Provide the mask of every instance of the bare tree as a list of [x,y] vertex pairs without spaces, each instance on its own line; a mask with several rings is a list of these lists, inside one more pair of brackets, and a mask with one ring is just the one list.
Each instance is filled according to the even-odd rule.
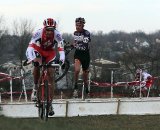
[[8,33],[7,28],[6,30],[5,23],[4,25],[5,20],[3,16],[0,16],[0,47],[1,49],[0,54],[3,54],[4,50],[3,48],[5,47],[5,43],[4,45],[5,41],[5,35],[9,34]]
[[14,42],[16,42],[16,45],[14,50],[15,50],[19,60],[20,60],[20,65],[22,65],[22,60],[24,59],[25,51],[31,38],[31,35],[33,31],[34,27],[32,26],[32,22],[26,19],[20,19],[19,21],[17,20],[16,19],[13,23],[13,33],[15,37]]

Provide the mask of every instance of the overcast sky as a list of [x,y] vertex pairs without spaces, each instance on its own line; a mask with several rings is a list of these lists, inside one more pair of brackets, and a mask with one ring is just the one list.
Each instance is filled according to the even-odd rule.
[[129,32],[133,32],[141,30],[147,33],[151,33],[155,31],[160,30],[160,0],[78,0],[80,1],[74,0],[0,0],[0,17],[2,14],[5,18],[7,23],[11,23],[14,19],[25,19],[32,20],[35,26],[35,29],[41,28],[44,19],[48,17],[54,18],[58,23],[58,28],[62,33],[66,32],[72,34],[75,29],[74,21],[76,17],[83,17],[86,19],[86,23],[85,28],[91,31],[103,31],[105,34],[113,30]]

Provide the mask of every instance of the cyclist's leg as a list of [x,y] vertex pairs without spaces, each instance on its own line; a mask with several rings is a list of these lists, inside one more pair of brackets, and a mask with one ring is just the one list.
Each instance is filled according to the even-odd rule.
[[51,117],[54,113],[52,105],[53,97],[54,97],[55,83],[55,72],[54,68],[48,68],[48,78],[49,84],[49,88],[50,92],[49,90],[50,98],[50,103],[49,114]]
[[75,84],[74,89],[78,89],[77,83],[79,78],[80,69],[81,65],[81,53],[80,55],[78,51],[75,51],[74,58],[74,86]]
[[38,84],[40,75],[40,71],[39,67],[38,67],[40,63],[39,64],[38,59],[41,63],[42,61],[42,60],[41,56],[39,52],[35,50],[35,53],[37,61],[33,61],[34,69],[33,70],[34,84],[32,92],[31,99],[32,101],[36,101],[37,100],[37,96]]
[[83,79],[86,92],[87,95],[89,93],[88,86],[88,80],[89,72],[90,58],[88,54],[85,58],[86,59],[83,59],[81,63],[82,63],[83,75]]
[[74,80],[75,84],[74,89],[78,89],[77,84],[79,78],[79,74],[81,65],[81,63],[79,59],[75,59],[74,68],[74,72],[75,70],[74,75]]
[[84,85],[87,95],[89,93],[88,86],[88,80],[89,70],[83,70],[83,77]]
[[78,96],[78,81],[79,75],[81,64],[80,60],[79,59],[75,59],[74,63],[75,61],[74,66],[74,88],[73,97],[77,98]]
[[32,90],[31,99],[32,101],[36,101],[37,99],[37,94],[38,86],[38,82],[40,74],[40,71],[38,67],[34,67],[33,72],[34,81],[34,85]]

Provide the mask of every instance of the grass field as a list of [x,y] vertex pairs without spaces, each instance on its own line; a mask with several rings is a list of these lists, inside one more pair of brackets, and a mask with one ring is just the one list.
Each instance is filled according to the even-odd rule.
[[160,130],[160,115],[154,115],[136,116],[116,115],[109,115],[104,116],[92,116],[82,117],[78,117],[54,118],[49,118],[48,122],[44,122],[42,121],[38,118],[31,118],[27,119],[21,118],[10,118],[1,116],[0,119],[0,130]]

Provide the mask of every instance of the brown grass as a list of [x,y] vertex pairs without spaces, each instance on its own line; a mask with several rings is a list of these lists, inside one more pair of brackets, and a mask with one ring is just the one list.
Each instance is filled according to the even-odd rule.
[[42,122],[40,119],[36,118],[25,119],[15,118],[0,117],[0,130],[159,130],[160,128],[160,122],[159,124],[160,119],[160,115],[153,115],[137,116],[117,115],[108,115],[104,116],[97,116],[77,117],[57,118],[49,118],[48,122]]

